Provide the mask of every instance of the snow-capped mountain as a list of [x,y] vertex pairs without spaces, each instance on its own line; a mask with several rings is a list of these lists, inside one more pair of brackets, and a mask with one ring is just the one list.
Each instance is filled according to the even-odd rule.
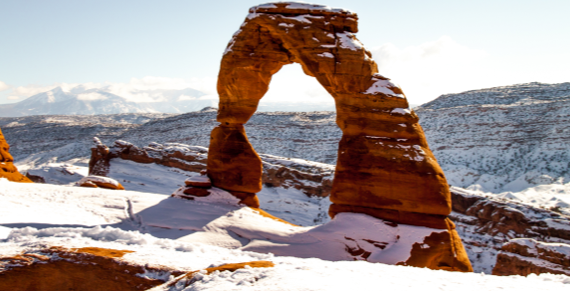
[[150,90],[129,92],[135,96],[144,96],[146,100],[153,100],[144,102],[135,102],[122,96],[111,93],[105,87],[88,89],[82,86],[78,86],[66,91],[61,87],[57,87],[49,91],[37,94],[17,103],[0,105],[0,117],[12,117],[36,115],[89,115],[131,113],[181,113],[199,110],[208,106],[214,106],[218,103],[216,99],[200,99],[205,93],[189,88],[178,90]]
[[124,98],[108,92],[98,89],[68,91],[64,91],[60,86],[49,91],[37,94],[17,103],[12,104],[0,105],[0,116],[12,116],[45,115],[71,114],[86,115],[126,113],[140,113],[157,112],[133,102],[129,101]]

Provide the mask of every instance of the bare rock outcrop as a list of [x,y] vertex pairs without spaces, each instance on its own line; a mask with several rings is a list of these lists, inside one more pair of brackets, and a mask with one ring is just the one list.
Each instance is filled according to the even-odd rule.
[[151,278],[147,275],[151,273],[162,274],[170,274],[177,276],[184,274],[184,272],[161,266],[138,265],[121,259],[124,255],[133,251],[108,249],[93,247],[88,247],[76,249],[71,249],[60,247],[52,247],[43,249],[32,250],[12,257],[0,257],[0,290],[43,290],[47,291],[54,290],[146,290],[164,283],[164,280]]
[[[113,159],[121,159],[141,163],[153,163],[186,171],[198,173],[206,170],[208,149],[203,147],[169,143],[165,144],[152,143],[145,147],[138,147],[128,142],[120,140],[116,141],[109,147],[103,144],[95,138],[89,169],[90,175],[107,176],[109,172]],[[292,159],[260,154],[262,160],[263,172],[262,181],[265,185],[273,187],[292,188],[299,190],[309,196],[327,197],[330,193],[335,166],[298,159]]]
[[89,176],[83,177],[81,180],[76,183],[76,185],[81,187],[102,188],[116,190],[123,190],[125,189],[119,182],[114,179],[106,177],[100,176],[91,175]]
[[546,243],[537,241],[532,239],[521,238],[511,240],[502,247],[500,252],[497,257],[497,262],[493,270],[493,275],[520,275],[525,276],[532,274],[548,273],[570,275],[570,244],[556,243]]
[[13,164],[14,160],[12,156],[10,155],[9,150],[10,147],[5,138],[1,130],[0,131],[0,178],[5,178],[10,181],[17,182],[33,182],[29,178],[19,173],[15,165]]
[[[522,242],[526,240],[536,241],[537,244],[561,243],[570,246],[570,217],[551,210],[538,208],[511,200],[502,199],[491,195],[487,196],[469,192],[452,186],[451,190],[453,205],[453,211],[450,217],[455,223],[471,261],[478,271],[489,273],[497,268],[497,274],[517,275],[528,275],[525,267],[514,267],[519,263],[525,266],[529,264],[530,259],[522,260],[511,253],[520,254],[512,243],[514,241]],[[556,269],[563,269],[565,265],[559,265],[554,261],[549,261],[549,265]],[[496,267],[505,264],[511,267]]]
[[350,11],[319,5],[291,2],[278,2],[252,7],[248,16],[229,44],[222,59],[218,80],[218,91],[220,99],[217,121],[221,123],[212,131],[207,164],[208,175],[214,186],[232,192],[256,194],[262,187],[262,160],[248,141],[244,126],[256,110],[260,100],[267,91],[272,76],[286,64],[300,63],[305,73],[314,77],[335,98],[338,124],[343,133],[338,150],[338,159],[330,197],[332,203],[329,213],[332,217],[341,212],[358,212],[394,222],[447,230],[446,235],[435,238],[411,259],[410,265],[440,269],[471,271],[471,266],[453,224],[447,217],[451,211],[451,196],[444,174],[430,150],[416,115],[411,109],[402,90],[380,74],[370,52],[366,50],[354,35],[357,31],[357,15]]

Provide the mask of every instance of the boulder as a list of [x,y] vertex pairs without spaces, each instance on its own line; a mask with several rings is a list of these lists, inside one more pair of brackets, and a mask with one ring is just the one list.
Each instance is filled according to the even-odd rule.
[[164,280],[151,278],[148,274],[154,272],[178,276],[184,274],[184,272],[161,266],[140,265],[121,259],[125,254],[133,252],[126,250],[119,250],[90,247],[71,249],[60,247],[49,247],[51,248],[33,250],[11,257],[0,257],[0,290],[22,291],[27,290],[42,290],[46,291],[57,290],[146,290],[164,283]]
[[[255,193],[261,190],[262,174],[262,161],[247,139],[244,126],[256,110],[260,100],[268,90],[272,75],[288,64],[300,63],[305,73],[314,77],[335,98],[338,124],[343,133],[338,150],[338,159],[330,196],[333,203],[330,210],[331,217],[340,212],[359,212],[400,223],[409,223],[412,216],[414,225],[445,228],[449,235],[430,238],[431,247],[424,251],[417,250],[418,258],[412,258],[417,266],[451,270],[472,271],[460,239],[447,218],[451,211],[451,198],[446,178],[429,148],[416,114],[410,108],[403,91],[387,78],[379,74],[376,63],[354,34],[357,30],[357,15],[353,12],[321,5],[291,2],[275,2],[252,7],[249,14],[226,48],[222,59],[218,81],[219,107],[217,120],[221,124],[212,131],[207,166],[207,172],[214,186],[236,193]],[[391,217],[384,217],[387,211]]]
[[13,182],[22,182],[33,183],[30,179],[23,175],[19,173],[15,165],[13,164],[14,160],[9,151],[10,147],[5,138],[0,128],[0,178],[5,178]]
[[88,187],[97,188],[97,187],[116,190],[124,190],[124,187],[117,181],[111,178],[100,176],[91,175],[83,178],[79,181],[76,184],[81,187]]

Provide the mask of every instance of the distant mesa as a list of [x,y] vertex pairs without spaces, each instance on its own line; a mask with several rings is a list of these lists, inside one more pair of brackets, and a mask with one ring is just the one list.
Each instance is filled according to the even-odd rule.
[[207,174],[213,186],[226,190],[236,196],[253,195],[262,189],[262,161],[248,140],[244,126],[256,111],[260,100],[267,91],[272,75],[279,71],[284,64],[300,63],[305,73],[314,77],[336,100],[337,124],[343,132],[338,151],[338,160],[330,198],[333,203],[329,211],[331,217],[344,212],[357,212],[396,223],[430,228],[435,231],[411,250],[411,257],[400,264],[458,271],[473,271],[453,223],[447,217],[451,211],[451,198],[446,178],[429,148],[416,114],[412,111],[402,90],[379,73],[376,64],[368,52],[353,34],[357,32],[357,15],[350,11],[319,5],[291,2],[275,2],[252,7],[248,16],[228,45],[222,59],[218,82],[218,91],[220,98],[217,120],[220,124],[212,131],[207,163]]
[[22,182],[33,183],[30,179],[23,175],[19,173],[15,165],[13,164],[14,160],[12,156],[9,152],[10,147],[5,138],[0,128],[0,178],[5,178],[10,181],[17,182]]

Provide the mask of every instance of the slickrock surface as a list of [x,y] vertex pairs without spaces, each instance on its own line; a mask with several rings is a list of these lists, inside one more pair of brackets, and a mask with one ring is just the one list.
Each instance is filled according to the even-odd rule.
[[11,257],[0,257],[0,290],[22,291],[27,290],[41,290],[45,291],[68,290],[145,290],[163,284],[166,280],[150,278],[149,273],[181,275],[185,272],[173,270],[169,268],[160,266],[140,266],[121,259],[128,251],[90,247],[75,249],[69,249],[61,247],[52,247],[44,249],[31,250],[25,253]]
[[561,243],[547,243],[541,242],[531,239],[514,239],[503,245],[497,259],[497,263],[493,270],[493,275],[519,275],[526,276],[530,274],[535,274],[546,273],[570,275],[570,245]]
[[0,178],[5,178],[11,181],[16,182],[33,182],[29,178],[19,173],[17,169],[14,165],[14,158],[10,155],[9,150],[10,147],[5,138],[0,128]]
[[235,33],[223,56],[218,81],[218,91],[220,99],[217,121],[221,123],[212,131],[207,166],[208,174],[214,186],[231,191],[255,193],[262,189],[262,161],[248,141],[243,125],[254,115],[260,100],[267,91],[271,78],[285,64],[300,63],[305,73],[316,78],[335,99],[337,112],[337,124],[343,132],[338,151],[338,160],[330,198],[333,203],[329,211],[331,218],[341,212],[358,212],[400,223],[447,230],[446,235],[433,239],[433,244],[425,243],[428,247],[415,253],[410,260],[412,265],[440,269],[471,271],[471,266],[452,222],[446,218],[451,211],[451,198],[445,177],[429,148],[416,114],[412,111],[401,89],[379,74],[371,55],[354,36],[357,31],[357,15],[350,11],[319,5],[290,2],[280,2],[254,6],[239,30]]

